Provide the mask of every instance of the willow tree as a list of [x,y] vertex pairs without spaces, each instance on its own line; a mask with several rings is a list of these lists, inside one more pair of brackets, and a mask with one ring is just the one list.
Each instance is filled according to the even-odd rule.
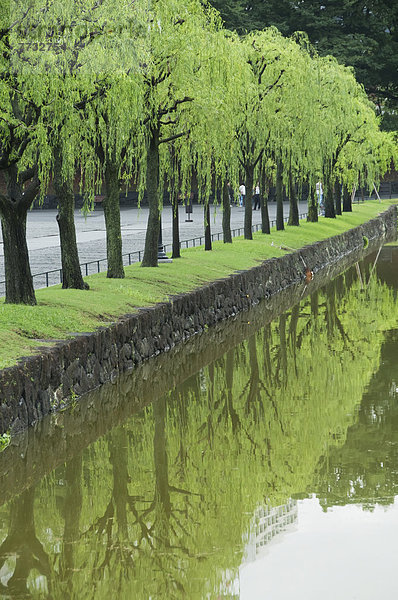
[[[4,256],[6,287],[6,303],[36,304],[26,240],[26,223],[27,213],[39,190],[47,146],[42,118],[43,109],[48,106],[51,83],[49,73],[44,71],[40,77],[34,75],[33,68],[37,60],[34,47],[28,43],[33,26],[38,26],[39,22],[36,6],[32,6],[30,12],[13,2],[11,9],[7,2],[2,2],[0,7],[1,11],[0,36],[0,57],[1,65],[0,86],[1,108],[0,131],[0,167],[2,178],[2,189],[0,195],[0,210],[4,247]],[[41,149],[40,156],[38,151],[39,145]]]
[[372,110],[363,89],[357,82],[351,69],[338,64],[333,57],[317,58],[318,64],[318,72],[321,95],[317,106],[320,137],[320,154],[322,158],[322,165],[325,201],[325,217],[333,218],[336,216],[334,196],[335,196],[336,168],[340,156],[348,144],[354,144],[357,149],[365,139],[364,135],[369,123],[372,119]]
[[[207,71],[212,59],[211,45],[212,35],[217,29],[219,24],[216,12],[209,8],[204,8],[199,1],[181,2],[174,0],[154,0],[149,6],[147,13],[147,26],[142,33],[143,59],[141,65],[141,80],[144,102],[144,113],[142,122],[146,129],[144,150],[141,163],[141,189],[144,182],[149,204],[149,213],[142,267],[157,267],[161,206],[161,195],[164,185],[164,174],[167,170],[165,163],[171,157],[166,145],[181,138],[184,143],[198,119],[204,119],[206,114],[206,99],[208,95]],[[192,166],[182,162],[183,167]],[[165,149],[161,152],[162,144]]]
[[0,43],[2,74],[0,81],[0,94],[2,99],[1,142],[1,166],[6,184],[6,191],[1,195],[0,204],[5,251],[6,281],[6,302],[36,304],[26,245],[26,215],[41,185],[42,194],[46,192],[51,171],[59,196],[60,216],[59,221],[62,243],[61,253],[65,261],[65,282],[70,270],[72,287],[83,287],[74,236],[73,211],[73,181],[79,148],[79,135],[86,125],[78,115],[80,107],[101,92],[98,83],[98,63],[95,70],[88,54],[90,45],[100,38],[103,45],[106,36],[120,39],[120,32],[111,32],[110,23],[114,23],[116,14],[120,19],[129,11],[122,1],[117,7],[115,3],[90,1],[83,6],[73,0],[60,3],[47,3],[42,0],[32,0],[27,8],[13,1],[10,13],[3,10]]
[[[236,132],[241,120],[240,110],[244,99],[244,86],[236,86],[237,79],[244,81],[250,74],[245,54],[245,50],[239,38],[235,35],[220,29],[212,37],[213,56],[207,72],[208,81],[206,87],[212,91],[206,103],[205,118],[197,120],[191,130],[190,141],[190,151],[195,159],[195,169],[198,181],[199,199],[205,206],[205,233],[209,234],[209,195],[213,191],[216,204],[221,199],[223,237],[224,243],[232,243],[230,223],[230,192],[238,187],[239,163],[239,151],[237,145]],[[211,247],[208,240],[207,248]]]
[[[271,111],[275,112],[275,94],[272,93],[280,83],[284,73],[284,67],[280,65],[280,50],[277,43],[273,43],[278,36],[277,31],[269,30],[246,37],[242,42],[246,54],[246,58],[249,69],[249,75],[241,82],[244,92],[240,114],[240,121],[237,126],[236,133],[239,160],[241,169],[244,174],[246,191],[244,226],[244,238],[252,240],[252,204],[251,200],[254,184],[254,173],[262,158],[264,152],[264,148],[269,142],[270,133],[267,120],[267,116]],[[270,107],[270,99],[274,106]],[[281,35],[278,41],[282,40]]]
[[[4,109],[2,138],[4,147],[2,152],[5,176],[9,183],[9,192],[2,202],[2,225],[5,239],[6,289],[6,302],[36,304],[29,266],[25,236],[26,214],[40,186],[42,193],[46,193],[50,172],[53,166],[53,183],[63,201],[59,221],[62,239],[62,226],[71,212],[67,208],[73,198],[73,189],[63,176],[68,168],[63,159],[71,156],[71,149],[75,143],[76,122],[71,117],[71,110],[78,98],[76,85],[68,63],[71,51],[75,61],[77,49],[89,37],[85,27],[77,35],[71,35],[70,27],[77,24],[81,25],[85,15],[76,10],[77,4],[72,0],[61,5],[50,4],[37,0],[24,8],[16,2],[11,3],[11,25],[2,31],[2,45],[3,77],[0,83]],[[73,261],[73,245],[66,248],[64,243],[61,247],[61,253],[69,266]],[[83,286],[81,275],[76,282],[79,287]],[[31,185],[25,188],[30,178]]]
[[352,190],[362,184],[372,191],[379,183],[382,176],[390,169],[394,162],[397,154],[397,146],[393,134],[380,131],[380,120],[376,115],[373,104],[365,97],[361,88],[357,84],[353,91],[347,94],[354,96],[350,101],[351,112],[348,116],[345,127],[335,131],[335,144],[327,166],[327,184],[326,206],[328,210],[325,216],[333,216],[333,208],[336,214],[341,214],[341,188],[343,189],[344,203],[344,210],[351,210],[350,194],[344,190]]
[[[74,2],[74,13],[70,14],[64,26],[68,25],[69,54],[64,50],[62,54],[63,68],[61,74],[67,84],[63,100],[66,107],[70,107],[68,115],[74,126],[65,131],[59,132],[58,141],[54,145],[59,165],[54,164],[54,180],[59,191],[59,219],[63,273],[63,287],[86,287],[81,276],[74,225],[74,194],[73,186],[76,170],[80,172],[80,189],[85,198],[84,211],[92,210],[94,192],[98,190],[105,178],[106,195],[104,201],[104,212],[107,238],[108,277],[124,277],[122,251],[119,204],[119,179],[123,161],[131,165],[131,137],[136,133],[140,106],[135,77],[139,58],[135,42],[135,34],[140,22],[139,8],[126,6],[123,2],[113,3],[105,2],[83,7]],[[65,188],[70,191],[65,198],[62,193]],[[75,94],[69,93],[72,85]],[[76,140],[72,148],[71,138]],[[66,145],[66,151],[60,151]]]
[[68,116],[65,111],[63,120],[57,127],[51,128],[51,118],[47,124],[50,129],[49,133],[53,158],[52,163],[52,182],[57,199],[58,213],[56,217],[59,230],[62,272],[62,288],[67,289],[88,289],[88,284],[84,282],[80,266],[74,217],[75,199],[76,157],[79,151],[79,136],[81,129],[81,122],[73,103],[63,98],[60,102],[64,109],[67,107],[71,110]]
[[84,282],[80,267],[74,218],[75,197],[76,161],[79,155],[81,134],[85,124],[80,115],[81,110],[97,91],[92,79],[82,78],[82,65],[85,61],[87,49],[101,33],[103,14],[100,5],[89,3],[84,6],[72,1],[64,6],[62,12],[49,6],[44,9],[47,14],[47,21],[41,29],[41,42],[45,44],[45,59],[52,74],[52,81],[59,91],[53,100],[54,109],[59,117],[54,124],[51,111],[46,118],[47,134],[52,152],[52,181],[58,204],[57,224],[59,228],[62,270],[62,288],[88,289],[88,285]]
[[293,39],[283,40],[284,47],[283,60],[285,67],[283,85],[277,90],[280,96],[277,110],[271,116],[271,135],[269,144],[265,151],[266,158],[271,158],[276,164],[275,175],[277,191],[277,229],[283,229],[283,203],[282,190],[285,189],[289,199],[289,212],[288,225],[299,226],[299,219],[297,197],[297,188],[301,189],[303,183],[309,179],[319,158],[316,140],[317,130],[314,120],[314,108],[318,95],[317,83],[314,77],[314,63],[306,36],[302,34],[296,34]]
[[282,185],[289,190],[293,174],[303,169],[303,163],[310,163],[312,145],[306,141],[311,130],[311,106],[314,96],[311,74],[311,60],[306,48],[293,40],[285,38],[273,27],[264,31],[252,33],[244,38],[247,59],[251,75],[243,84],[246,94],[241,110],[241,122],[237,130],[240,163],[246,178],[245,239],[252,239],[252,207],[250,202],[255,173],[262,161],[266,164],[271,159],[276,165],[276,181],[278,193],[277,214],[277,229],[283,229]]
[[311,164],[307,180],[309,192],[308,203],[308,221],[314,222],[318,220],[318,200],[315,192],[317,182],[322,182],[324,198],[326,199],[326,216],[335,217],[335,179],[333,172],[340,153],[346,142],[350,138],[352,120],[354,116],[355,97],[361,92],[351,70],[340,66],[333,57],[320,58],[314,54],[312,62],[313,78],[317,92],[313,105],[313,118],[312,129],[314,133],[312,137],[313,150]]
[[86,148],[87,152],[82,155],[82,171],[88,176],[84,186],[87,195],[104,190],[103,204],[106,230],[107,265],[107,278],[124,278],[120,209],[120,196],[123,181],[126,187],[135,174],[134,170],[138,160],[137,153],[141,145],[136,141],[141,139],[140,129],[141,99],[134,74],[126,76],[121,68],[119,72],[107,77],[107,88],[102,96],[95,99],[87,108],[86,115],[93,124],[89,131]]
[[343,184],[343,211],[352,211],[351,202],[352,193],[344,191],[358,189],[360,182],[364,184],[371,193],[378,188],[382,177],[398,163],[398,146],[393,133],[381,131],[379,127],[379,121],[371,107],[367,109],[367,119],[360,131],[346,145],[340,154],[335,166],[335,178]]

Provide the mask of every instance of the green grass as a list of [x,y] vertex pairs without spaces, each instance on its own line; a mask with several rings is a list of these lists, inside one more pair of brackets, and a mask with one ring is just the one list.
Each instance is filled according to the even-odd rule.
[[188,291],[207,282],[227,276],[237,270],[247,269],[268,258],[286,254],[279,246],[295,249],[343,232],[371,219],[397,201],[385,200],[381,202],[371,201],[353,207],[353,213],[347,213],[334,219],[321,219],[317,224],[302,222],[300,227],[288,227],[283,231],[272,230],[271,235],[254,234],[253,242],[235,237],[232,245],[215,241],[212,252],[205,252],[203,247],[184,250],[181,258],[170,264],[163,264],[154,269],[143,269],[137,264],[126,268],[126,278],[122,280],[111,280],[103,273],[86,278],[90,286],[89,291],[63,290],[58,286],[37,291],[38,306],[4,305],[4,298],[0,302],[0,369],[15,364],[19,358],[37,353],[39,347],[49,346],[55,341],[68,338],[79,332],[90,332],[99,327],[113,322],[126,313],[133,313],[140,307],[149,306],[168,299],[172,295]]

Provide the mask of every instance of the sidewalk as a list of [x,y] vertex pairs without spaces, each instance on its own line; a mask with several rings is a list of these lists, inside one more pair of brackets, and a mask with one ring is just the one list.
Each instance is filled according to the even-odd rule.
[[[40,273],[61,268],[60,245],[56,218],[57,210],[36,210],[28,213],[27,226],[27,236],[32,274]],[[103,209],[97,209],[85,218],[79,210],[75,211],[75,220],[80,262],[82,263],[99,260],[106,258],[106,233]],[[121,218],[123,249],[124,254],[144,249],[146,229],[148,217],[148,208],[121,208]],[[179,207],[180,241],[204,235],[204,228],[203,205],[194,205],[191,217],[192,222],[186,222],[187,217],[184,206]],[[168,253],[172,239],[172,215],[171,206],[163,208],[162,219],[162,226],[163,244],[169,244]],[[212,233],[222,232],[222,212],[221,207],[211,207],[211,229]],[[233,206],[231,210],[231,229],[243,228],[244,220],[244,208]],[[0,231],[0,281],[4,280],[4,266],[2,237]],[[276,203],[270,203],[269,207],[270,221],[276,218]],[[253,225],[261,222],[261,215],[259,210],[253,212]],[[304,202],[299,204],[299,213],[307,213],[307,204]],[[284,216],[288,216],[289,204],[284,203]]]

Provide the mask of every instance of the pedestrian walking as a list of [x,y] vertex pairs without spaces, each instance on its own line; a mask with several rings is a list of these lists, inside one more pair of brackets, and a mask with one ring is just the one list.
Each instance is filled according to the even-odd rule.
[[319,181],[316,184],[316,193],[319,209],[319,214],[322,216],[326,215],[325,214],[325,210],[323,194],[323,188],[322,183],[323,182]]
[[239,200],[239,206],[242,207],[243,207],[245,203],[246,189],[244,183],[242,182],[239,188],[239,195],[240,193]]
[[232,207],[234,203],[234,191],[230,181],[227,182],[228,193],[230,205]]
[[260,189],[258,181],[253,191],[254,192],[253,197],[253,210],[260,209]]

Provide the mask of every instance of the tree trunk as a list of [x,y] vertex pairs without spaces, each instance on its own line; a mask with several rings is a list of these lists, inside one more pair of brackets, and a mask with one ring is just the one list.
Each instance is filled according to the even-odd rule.
[[289,327],[289,332],[290,352],[294,362],[294,368],[296,377],[298,377],[297,358],[297,327],[299,319],[300,313],[300,305],[298,304],[292,307],[290,320]]
[[64,527],[63,542],[60,557],[60,576],[62,581],[65,582],[68,592],[68,597],[73,597],[73,576],[78,566],[76,563],[76,557],[80,532],[79,524],[82,508],[83,495],[82,494],[82,468],[83,462],[82,455],[69,460],[66,464],[64,479],[66,483],[64,511]]
[[230,348],[226,353],[225,376],[226,388],[228,392],[228,396],[230,393],[232,396],[233,386],[234,364],[234,349]]
[[325,187],[325,191],[324,191],[326,195],[325,200],[325,218],[335,218],[334,197],[334,186],[331,180],[327,179]]
[[204,214],[205,236],[205,251],[211,251],[212,249],[211,233],[210,216],[210,205],[209,201],[205,202],[204,210]]
[[335,281],[330,281],[325,290],[326,300],[325,307],[326,305],[325,316],[326,324],[327,328],[327,332],[328,340],[332,340],[334,336],[336,328],[337,322],[336,300],[335,287]]
[[299,215],[298,208],[296,191],[295,184],[292,173],[290,171],[289,178],[290,184],[289,203],[290,207],[288,225],[293,226],[299,226]]
[[272,345],[272,333],[271,326],[269,323],[263,327],[263,340],[262,340],[264,351],[264,358],[262,362],[264,370],[265,381],[272,385],[272,367],[271,354],[270,349]]
[[343,211],[346,212],[352,212],[352,208],[351,195],[346,185],[344,185],[343,190]]
[[340,215],[342,214],[341,201],[341,185],[337,182],[336,181],[334,187],[334,191],[335,209],[336,215]]
[[113,488],[112,493],[115,509],[115,514],[118,532],[117,538],[119,543],[125,543],[128,538],[128,520],[127,509],[129,497],[128,486],[129,479],[128,466],[128,451],[129,443],[126,428],[117,428],[112,431],[109,441],[109,458],[113,473]]
[[228,183],[224,182],[222,194],[222,200],[223,214],[222,219],[223,239],[224,243],[232,243],[232,237],[230,224],[231,214],[230,198],[229,193]]
[[61,253],[62,275],[62,287],[65,289],[89,289],[88,284],[84,282],[81,271],[78,254],[75,225],[74,220],[74,197],[72,187],[69,183],[65,183],[61,189],[54,185],[58,200],[58,212],[57,219],[60,235]]
[[173,175],[170,179],[169,184],[169,193],[172,210],[172,259],[181,258],[180,232],[179,231],[179,192],[178,194],[180,180],[179,165],[175,153],[175,148],[172,143],[169,147],[169,151],[170,155]]
[[279,159],[277,162],[276,183],[276,201],[277,205],[276,226],[276,230],[284,230],[283,207],[283,188],[282,167],[282,163]]
[[158,248],[160,225],[159,192],[159,134],[160,136],[159,127],[151,130],[149,145],[147,153],[147,162],[146,185],[149,207],[149,213],[145,243],[144,255],[141,267],[154,267],[158,266]]
[[245,413],[250,414],[255,422],[260,418],[261,408],[260,401],[261,403],[260,388],[260,380],[258,358],[256,340],[256,334],[249,336],[248,343],[250,371],[249,386],[245,404]]
[[265,234],[270,234],[270,224],[268,206],[268,201],[264,194],[261,194],[260,197],[261,218],[262,226],[262,233]]
[[153,403],[154,431],[154,456],[155,478],[155,501],[157,509],[157,519],[156,536],[160,544],[168,548],[170,544],[170,526],[171,504],[168,463],[166,426],[167,413],[166,401],[164,397],[157,400]]
[[105,171],[106,196],[103,203],[106,229],[107,251],[107,278],[124,278],[125,274],[123,266],[122,249],[122,241],[120,217],[119,189],[118,165],[110,159],[107,159]]
[[33,569],[46,577],[48,586],[48,597],[52,597],[51,580],[51,571],[49,558],[36,534],[34,516],[35,487],[31,487],[13,500],[10,504],[10,522],[8,534],[0,547],[0,565],[2,566],[8,556],[16,556],[14,572],[8,580],[6,589],[10,598],[26,598],[30,596],[28,588],[28,579]]
[[62,175],[62,161],[60,152],[55,151],[54,187],[58,202],[58,211],[57,220],[60,236],[61,253],[62,275],[62,287],[65,289],[89,289],[88,284],[84,282],[81,271],[79,260],[74,219],[74,202],[73,183],[70,181],[64,181]]
[[315,189],[311,185],[309,191],[308,205],[308,209],[307,222],[318,222],[318,205],[316,193]]
[[245,168],[246,182],[245,180],[246,189],[245,206],[244,229],[244,239],[251,240],[253,239],[252,228],[252,202],[253,190],[254,170],[254,166],[251,164],[246,164]]
[[314,322],[315,324],[317,320],[319,315],[319,296],[318,291],[316,291],[311,294],[310,298],[311,310],[311,315]]
[[[33,182],[31,189],[24,192],[22,185],[18,181],[17,167],[13,166],[6,171],[7,185],[7,196],[1,196],[0,203],[0,211],[3,241],[6,293],[5,300],[6,304],[19,304],[36,305],[36,300],[29,260],[29,256],[26,238],[26,224],[27,212],[36,194]],[[29,193],[29,199],[25,199]]]
[[279,317],[279,364],[283,374],[282,380],[283,388],[287,383],[287,368],[288,362],[287,355],[286,332],[286,314],[284,314]]
[[262,179],[262,193],[260,193],[260,206],[261,212],[262,234],[270,234],[270,224],[268,206],[268,200],[269,186],[267,183],[267,178],[264,172]]
[[175,188],[170,190],[172,209],[172,258],[181,258],[180,246],[179,223],[179,214],[178,195]]
[[36,301],[29,261],[29,257],[26,236],[26,211],[20,211],[18,208],[8,207],[6,210],[2,209],[1,220],[4,249],[4,264],[5,270],[6,292],[5,302],[8,304],[19,304],[36,305]]

